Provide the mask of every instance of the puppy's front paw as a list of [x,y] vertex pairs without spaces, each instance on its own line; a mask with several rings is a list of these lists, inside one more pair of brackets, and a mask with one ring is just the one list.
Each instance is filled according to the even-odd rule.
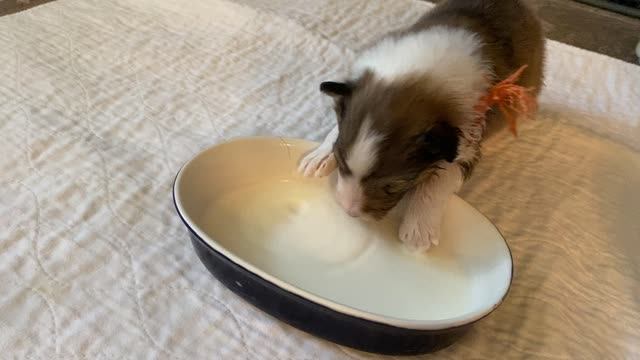
[[336,161],[331,148],[321,145],[303,158],[300,163],[298,170],[301,173],[306,177],[323,177],[329,175],[336,167]]
[[422,253],[428,251],[432,245],[438,245],[440,232],[440,224],[434,219],[414,216],[410,215],[404,217],[399,229],[399,238],[410,251]]

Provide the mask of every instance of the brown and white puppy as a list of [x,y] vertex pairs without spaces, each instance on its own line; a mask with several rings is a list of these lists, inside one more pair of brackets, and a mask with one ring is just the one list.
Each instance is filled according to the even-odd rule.
[[321,83],[321,91],[334,98],[338,123],[321,145],[302,160],[300,170],[307,176],[326,176],[338,167],[337,198],[344,210],[352,216],[381,219],[402,200],[407,200],[399,233],[400,239],[413,250],[424,251],[439,241],[439,230],[443,210],[449,197],[458,190],[471,173],[480,156],[480,143],[485,134],[485,123],[479,121],[475,106],[491,85],[509,76],[524,64],[529,65],[518,84],[534,88],[536,96],[542,84],[544,41],[539,21],[530,8],[520,0],[448,0],[438,5],[407,30],[389,35],[361,53],[353,65],[351,77],[347,81]]

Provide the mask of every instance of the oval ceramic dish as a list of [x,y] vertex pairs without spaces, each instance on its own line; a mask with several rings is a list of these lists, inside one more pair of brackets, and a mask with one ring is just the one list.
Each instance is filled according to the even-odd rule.
[[416,354],[434,351],[450,344],[471,324],[489,314],[503,301],[511,284],[512,260],[508,246],[496,228],[476,210],[456,196],[451,200],[445,213],[440,244],[424,255],[414,255],[405,251],[397,236],[397,221],[391,218],[381,223],[367,223],[348,217],[335,203],[328,179],[309,179],[301,177],[296,170],[300,157],[314,146],[311,142],[280,138],[245,138],[224,143],[202,152],[184,166],[177,175],[173,193],[176,208],[190,234],[192,243],[200,259],[213,275],[235,293],[267,313],[299,329],[336,343],[364,351],[383,354]]

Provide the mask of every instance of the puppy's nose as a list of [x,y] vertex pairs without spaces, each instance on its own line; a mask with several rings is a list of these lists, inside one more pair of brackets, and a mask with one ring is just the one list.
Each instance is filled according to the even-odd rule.
[[349,216],[354,217],[359,217],[361,214],[360,208],[359,204],[351,199],[347,198],[347,199],[340,197],[338,202],[342,208]]
[[358,207],[353,207],[351,208],[345,209],[348,215],[355,218],[360,217],[361,213]]

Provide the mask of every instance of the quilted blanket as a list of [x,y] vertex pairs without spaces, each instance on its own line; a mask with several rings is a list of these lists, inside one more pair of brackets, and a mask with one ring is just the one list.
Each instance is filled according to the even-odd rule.
[[[171,184],[179,167],[199,151],[227,138],[250,135],[278,135],[319,140],[334,124],[329,102],[317,92],[319,81],[341,77],[358,50],[382,34],[411,23],[432,5],[412,0],[59,0],[0,20],[0,359],[373,359],[377,356],[342,348],[293,329],[246,304],[213,279],[197,259],[172,205]],[[520,136],[500,135],[485,143],[485,158],[461,195],[490,218],[503,232],[513,251],[515,266],[513,287],[505,303],[454,346],[423,358],[454,359],[627,359],[640,358],[640,67],[550,41],[546,82],[537,119],[520,125]]]

